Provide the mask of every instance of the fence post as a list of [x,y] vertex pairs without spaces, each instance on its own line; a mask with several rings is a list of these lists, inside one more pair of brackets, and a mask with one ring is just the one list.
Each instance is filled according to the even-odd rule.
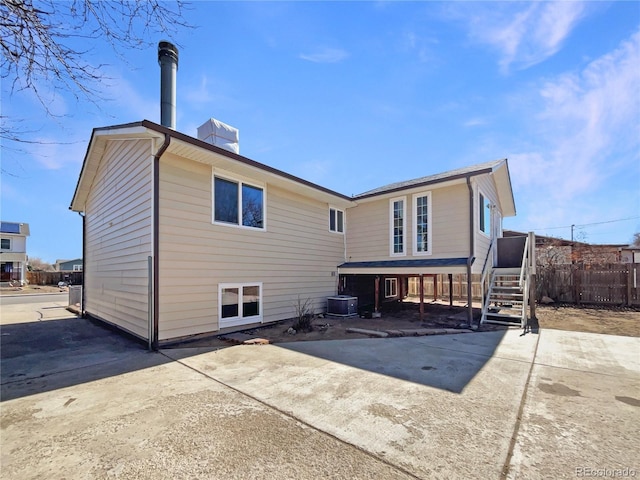
[[536,241],[534,232],[529,232],[529,245],[528,260],[529,264],[528,269],[530,273],[529,292],[529,296],[528,298],[530,310],[530,319],[532,320],[536,319],[536,276],[537,272],[536,269]]
[[626,291],[626,305],[631,307],[632,303],[632,286],[633,264],[631,264],[627,270],[626,281],[627,286]]
[[450,272],[448,275],[449,285],[449,305],[452,306],[453,306],[453,276]]

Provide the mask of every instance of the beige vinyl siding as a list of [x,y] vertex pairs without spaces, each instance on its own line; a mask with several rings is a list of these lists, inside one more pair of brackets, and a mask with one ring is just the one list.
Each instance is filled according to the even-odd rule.
[[[430,190],[415,190],[403,195],[395,193],[392,198],[406,197],[407,215],[405,221],[405,247],[406,255],[402,259],[423,258],[447,258],[468,257],[469,253],[469,197],[466,183],[442,188],[434,188]],[[360,261],[393,260],[399,258],[390,254],[390,218],[389,197],[385,196],[377,200],[365,202],[347,211],[348,226],[347,235],[347,258],[354,262]],[[413,195],[431,191],[431,212],[430,227],[432,235],[432,255],[414,255],[414,208]]]
[[[346,214],[347,220],[347,259],[351,262],[390,259],[390,218],[389,200],[386,198],[361,204],[347,210]],[[407,215],[405,222],[405,250],[410,257],[411,251],[410,235],[411,227],[411,219],[409,215],[411,211],[411,201],[410,197],[405,200]]]
[[479,194],[481,193],[494,205],[498,204],[496,188],[491,176],[487,174],[476,177],[474,180],[475,187],[474,198],[474,224],[475,246],[475,252],[476,260],[472,268],[472,273],[481,273],[491,244],[491,237],[480,230],[480,222],[479,217],[480,213]]
[[469,218],[469,191],[466,184],[459,184],[452,186],[433,190],[432,198],[433,234],[433,251],[432,258],[453,258],[468,257],[470,253]]
[[148,275],[147,258],[151,253],[152,231],[152,167],[151,142],[146,140],[109,141],[99,167],[86,205],[85,272],[85,308],[88,313],[114,324],[142,338],[148,338]]
[[26,237],[18,235],[13,236],[15,235],[5,233],[1,234],[3,239],[10,239],[10,249],[7,250],[5,249],[2,250],[3,253],[11,252],[26,253]]
[[[266,230],[250,229],[212,223],[212,172],[209,166],[168,154],[162,157],[160,171],[160,340],[214,331],[218,330],[218,285],[228,283],[262,283],[262,313],[265,322],[294,317],[298,294],[302,300],[310,298],[319,311],[325,307],[327,296],[335,295],[337,288],[337,277],[331,275],[344,260],[344,235],[329,232],[328,220],[329,208],[327,203],[313,200],[268,184],[263,186],[266,197],[265,206]],[[261,178],[241,178],[249,182],[261,184]]]

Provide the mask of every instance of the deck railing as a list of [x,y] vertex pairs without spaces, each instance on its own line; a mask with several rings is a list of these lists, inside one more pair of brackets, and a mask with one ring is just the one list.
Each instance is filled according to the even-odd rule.
[[489,295],[488,295],[490,287],[491,281],[491,274],[493,270],[493,260],[495,257],[495,249],[497,245],[497,239],[491,239],[491,243],[486,255],[483,267],[481,280],[482,298],[482,311],[484,316],[487,306],[488,308]]

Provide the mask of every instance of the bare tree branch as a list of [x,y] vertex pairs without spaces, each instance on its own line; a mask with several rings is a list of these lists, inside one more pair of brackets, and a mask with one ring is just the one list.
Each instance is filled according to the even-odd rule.
[[[103,71],[104,64],[92,64],[89,59],[95,47],[107,42],[119,58],[124,59],[126,50],[146,48],[156,42],[159,36],[173,38],[182,28],[194,28],[182,17],[188,6],[183,0],[170,2],[159,0],[74,0],[70,1],[48,0],[0,0],[0,78],[11,83],[10,94],[27,89],[34,93],[47,116],[56,117],[51,107],[48,93],[41,90],[44,86],[52,91],[63,91],[74,96],[78,100],[86,100],[98,106],[104,99],[101,95],[101,83],[107,79]],[[11,141],[26,141],[20,132],[11,129],[3,119],[0,138]]]

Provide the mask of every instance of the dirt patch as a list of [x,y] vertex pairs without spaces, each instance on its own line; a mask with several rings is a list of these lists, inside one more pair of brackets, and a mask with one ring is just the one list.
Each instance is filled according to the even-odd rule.
[[537,306],[536,314],[540,328],[556,329],[581,332],[640,337],[640,309],[624,308],[583,307],[563,305],[557,306]]
[[[243,333],[255,338],[265,339],[272,343],[277,343],[322,340],[332,340],[366,338],[370,338],[370,335],[346,331],[351,328],[381,331],[431,329],[447,329],[464,330],[469,328],[467,320],[467,308],[461,305],[450,306],[442,303],[426,303],[423,319],[420,319],[419,304],[407,302],[394,308],[384,310],[379,318],[343,317],[327,316],[312,320],[312,331],[292,331],[296,320],[292,319],[278,322],[261,327],[243,331]],[[213,345],[212,340],[200,339],[181,346],[195,347]],[[487,324],[480,327],[477,331],[490,331],[504,329],[504,326]],[[476,324],[481,313],[479,309],[474,308],[474,316]]]
[[[329,316],[315,319],[312,323],[313,330],[308,332],[297,332],[293,335],[289,329],[295,324],[294,320],[280,322],[274,326],[258,328],[248,333],[268,339],[273,343],[281,342],[342,339],[369,338],[367,334],[350,332],[346,330],[352,328],[379,331],[409,330],[424,329],[468,329],[467,310],[464,306],[452,306],[435,303],[425,304],[422,321],[420,318],[419,305],[415,303],[404,303],[393,308],[382,311],[380,318],[342,317]],[[505,328],[497,325],[482,325],[478,331],[490,331]],[[478,319],[481,313],[479,309],[474,309],[474,319]]]
[[[379,331],[429,329],[467,329],[467,308],[460,304],[452,306],[439,302],[433,302],[425,305],[423,320],[420,320],[419,305],[415,303],[404,303],[393,308],[383,311],[381,318],[339,317],[331,317],[317,318],[312,322],[313,330],[291,332],[294,323],[293,319],[243,332],[254,337],[266,339],[271,343],[277,343],[303,341],[369,338],[369,335],[347,331],[348,327]],[[538,306],[536,311],[540,328],[558,329],[583,332],[640,337],[640,310],[623,308],[613,309],[564,306]],[[483,324],[476,331],[492,331],[507,328],[501,325]],[[477,323],[481,313],[480,308],[474,308],[474,318]]]

